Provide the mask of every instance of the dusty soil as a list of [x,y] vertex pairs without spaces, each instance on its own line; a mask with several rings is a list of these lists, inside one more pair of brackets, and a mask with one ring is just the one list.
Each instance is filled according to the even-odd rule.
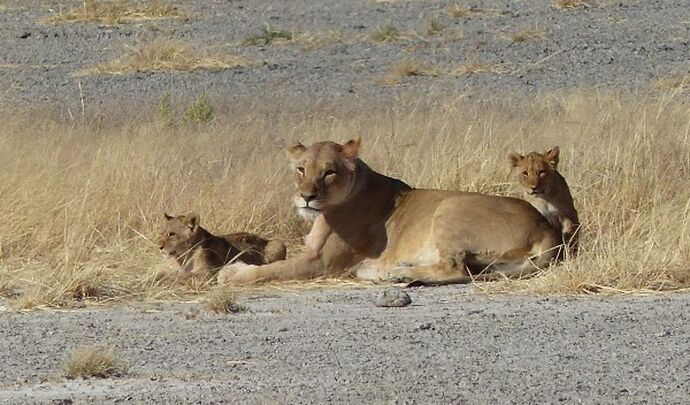
[[[0,317],[0,351],[2,358],[0,400],[4,403],[41,403],[69,399],[79,403],[111,402],[220,403],[559,403],[686,403],[690,397],[690,356],[690,296],[684,295],[626,298],[542,298],[515,296],[487,297],[464,287],[410,289],[413,304],[404,308],[377,308],[373,303],[377,289],[308,291],[243,300],[248,312],[231,315],[212,315],[197,304],[162,304],[59,312],[3,313]],[[66,380],[61,370],[68,353],[77,346],[107,342],[116,348],[130,367],[126,377],[102,380]]]
[[[97,111],[107,105],[111,116],[116,110],[155,104],[165,93],[184,100],[206,91],[217,106],[277,104],[283,108],[299,105],[337,104],[343,108],[365,108],[392,104],[399,99],[456,95],[500,97],[506,94],[531,94],[575,87],[610,87],[625,90],[653,89],[657,80],[690,71],[690,10],[684,0],[591,0],[592,7],[564,10],[554,7],[551,0],[466,2],[461,4],[479,11],[467,17],[452,17],[447,10],[452,1],[307,0],[279,2],[265,0],[209,1],[185,1],[179,6],[189,18],[184,20],[163,20],[110,27],[97,24],[44,24],[40,20],[82,2],[7,0],[0,11],[0,100],[11,105],[44,105],[64,111],[79,111],[82,94],[88,111]],[[211,72],[177,73],[142,73],[126,76],[72,76],[76,72],[113,59],[128,48],[158,38],[178,38],[198,47],[203,52],[222,52],[247,56],[258,63],[252,67]],[[437,71],[435,77],[411,77],[392,87],[379,84],[395,64],[411,60]],[[242,47],[241,42],[258,33],[268,24],[274,29],[296,33],[297,43]],[[392,42],[374,42],[371,34],[385,25],[395,27],[403,38]],[[473,62],[491,71],[458,76],[451,72]],[[528,30],[540,32],[543,37],[513,43],[511,35]],[[427,31],[432,19],[439,29],[432,35]]]
[[[372,303],[375,290],[326,290],[296,293],[286,292],[245,301],[249,311],[234,315],[212,315],[194,304],[154,304],[24,313],[0,312],[0,400],[4,403],[162,402],[171,403],[299,403],[303,402],[490,403],[687,403],[690,399],[690,328],[690,296],[681,294],[654,297],[569,299],[506,296],[490,298],[466,287],[412,289],[413,304],[404,308],[376,308]],[[0,104],[18,107],[46,106],[67,116],[80,109],[80,82],[87,113],[114,106],[124,113],[142,105],[154,105],[165,93],[184,100],[206,91],[219,111],[239,104],[273,105],[280,109],[331,103],[354,109],[392,105],[402,99],[422,96],[429,99],[458,94],[481,98],[564,90],[576,87],[653,91],[657,80],[689,71],[690,11],[685,0],[593,1],[588,9],[559,10],[549,1],[474,1],[466,5],[485,10],[466,19],[449,16],[446,1],[303,0],[299,1],[184,1],[181,6],[190,18],[107,27],[96,24],[47,25],[38,21],[72,2],[5,0],[0,5]],[[211,50],[243,55],[259,62],[253,67],[213,72],[138,74],[127,76],[72,76],[77,71],[117,57],[124,49],[157,38],[178,38]],[[124,377],[102,380],[65,380],[62,368],[69,351],[86,344],[112,344],[131,367]],[[244,46],[238,44],[266,25],[323,39],[319,44],[305,43]],[[379,83],[401,59],[422,62],[439,71],[436,77],[410,77],[393,86]],[[385,44],[369,40],[372,32],[384,25],[394,25],[406,38]],[[457,76],[449,72],[472,62],[491,66],[492,72]],[[523,29],[543,30],[543,38],[514,43],[505,37]],[[434,36],[425,32],[431,18],[444,27]]]

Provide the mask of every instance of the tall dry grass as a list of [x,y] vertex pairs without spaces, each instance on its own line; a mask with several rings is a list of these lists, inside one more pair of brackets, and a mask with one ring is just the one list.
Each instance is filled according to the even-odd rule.
[[481,287],[495,291],[525,291],[548,293],[649,290],[690,287],[690,144],[690,106],[671,97],[664,99],[585,92],[502,102],[467,102],[462,99],[434,102],[428,106],[401,104],[391,110],[336,116],[315,111],[264,114],[251,109],[242,114],[219,116],[211,125],[170,128],[146,122],[124,122],[103,128],[84,124],[36,118],[37,114],[4,114],[0,122],[0,216],[0,294],[12,299],[16,308],[69,305],[86,301],[179,299],[208,290],[208,285],[159,275],[172,264],[162,260],[153,239],[164,211],[176,213],[195,209],[207,229],[220,233],[245,230],[286,239],[294,252],[306,230],[294,213],[289,198],[293,189],[282,149],[293,141],[342,140],[359,133],[365,137],[363,157],[373,168],[417,186],[518,195],[507,169],[506,154],[511,151],[544,150],[554,145],[561,145],[563,174],[570,182],[583,225],[579,256],[530,280],[486,284]]

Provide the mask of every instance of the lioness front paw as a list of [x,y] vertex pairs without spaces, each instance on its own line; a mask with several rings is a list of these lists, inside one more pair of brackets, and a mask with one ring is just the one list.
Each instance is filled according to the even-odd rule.
[[237,262],[225,266],[218,272],[217,277],[217,284],[220,286],[232,284],[240,279],[242,274],[247,271],[254,267],[259,267],[254,265],[249,265],[241,262]]

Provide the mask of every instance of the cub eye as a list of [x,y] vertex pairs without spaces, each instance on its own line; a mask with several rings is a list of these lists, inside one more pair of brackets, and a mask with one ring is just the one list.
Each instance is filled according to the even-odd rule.
[[523,177],[527,177],[528,176],[528,172],[527,171],[523,171],[522,174]]
[[300,175],[304,175],[305,174],[305,170],[304,167],[297,167],[297,170]]
[[335,175],[337,173],[333,170],[328,170],[324,173],[324,177],[327,177]]
[[540,170],[538,173],[539,177],[544,177],[546,174],[547,173],[543,170]]
[[174,236],[177,234],[173,232],[169,232],[168,235],[169,237]]

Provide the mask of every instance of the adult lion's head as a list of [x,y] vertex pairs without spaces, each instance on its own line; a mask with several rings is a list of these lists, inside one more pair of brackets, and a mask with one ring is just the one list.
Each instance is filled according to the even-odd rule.
[[358,137],[341,145],[334,142],[319,142],[307,147],[299,143],[287,149],[296,177],[297,192],[293,199],[302,217],[313,220],[321,211],[340,204],[347,199],[354,183],[357,164],[357,158],[362,138]]

